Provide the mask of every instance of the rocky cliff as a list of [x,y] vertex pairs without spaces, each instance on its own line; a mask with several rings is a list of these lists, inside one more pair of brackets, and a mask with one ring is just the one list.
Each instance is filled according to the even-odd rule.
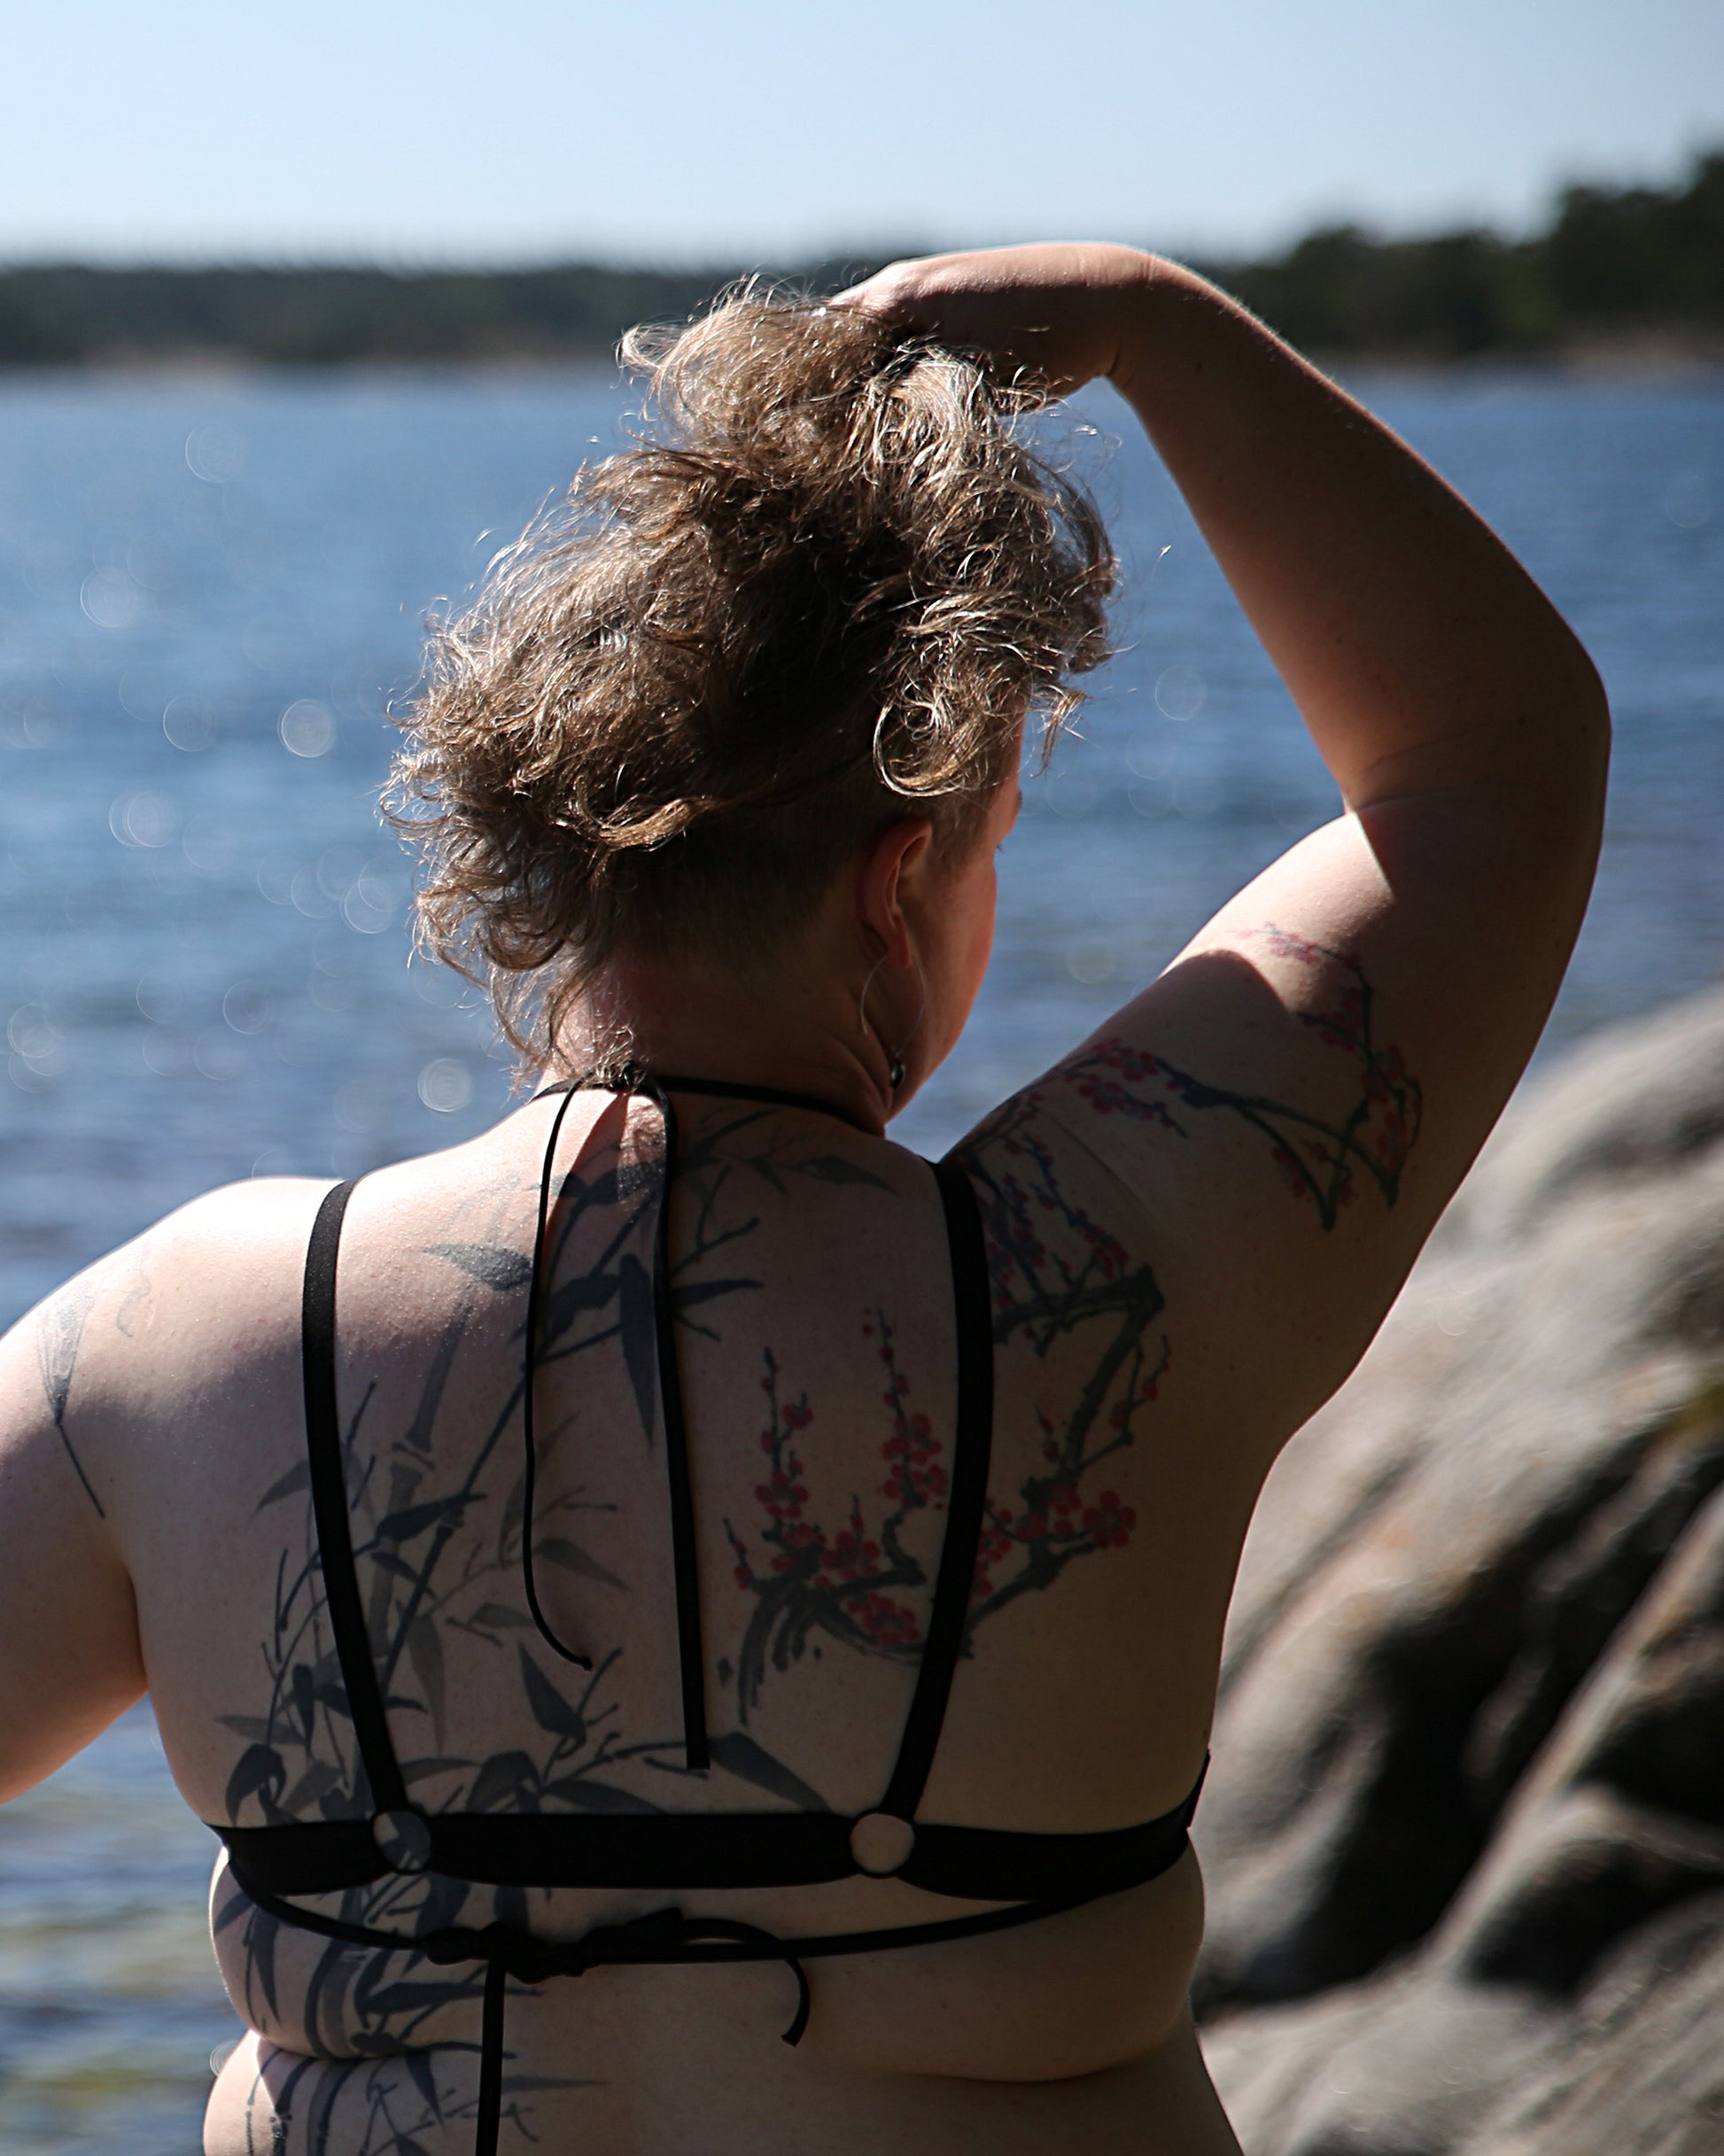
[[1724,995],[1601,1039],[1517,1099],[1356,1375],[1291,1446],[1272,1476],[1248,1545],[1230,1630],[1212,1773],[1197,1832],[1210,1888],[1210,1929],[1196,1992],[1210,2066],[1249,2156],[1712,2156],[1724,2151]]

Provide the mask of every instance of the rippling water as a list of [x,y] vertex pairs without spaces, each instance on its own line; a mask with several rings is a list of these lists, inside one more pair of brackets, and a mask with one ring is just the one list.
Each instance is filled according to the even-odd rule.
[[[508,1075],[461,984],[406,962],[407,865],[371,810],[389,752],[386,701],[412,679],[425,609],[462,591],[581,459],[620,438],[623,392],[602,378],[546,376],[175,381],[14,377],[0,384],[0,976],[9,1082],[0,1082],[0,1315],[9,1320],[80,1266],[198,1190],[256,1172],[347,1173],[470,1134],[506,1105]],[[897,1130],[933,1151],[1153,973],[1215,904],[1333,807],[1334,793],[1177,499],[1118,405],[1096,393],[1069,447],[1096,483],[1130,566],[1121,654],[1005,855],[998,959],[964,1046]],[[1472,376],[1374,385],[1378,407],[1494,520],[1580,629],[1612,690],[1619,741],[1609,837],[1596,902],[1544,1050],[1717,978],[1724,937],[1724,378],[1658,386]],[[0,2143],[11,2153],[193,2150],[211,2051],[236,2033],[201,1934],[209,1839],[175,1797],[144,1709],[0,1817]]]

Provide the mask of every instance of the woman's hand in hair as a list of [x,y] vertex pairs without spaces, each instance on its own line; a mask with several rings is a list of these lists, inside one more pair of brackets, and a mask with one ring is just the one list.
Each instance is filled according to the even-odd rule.
[[947,345],[983,352],[1007,377],[1025,376],[1050,398],[1067,395],[1090,379],[1112,374],[1120,364],[1142,300],[1161,266],[1153,256],[1123,246],[1098,244],[1044,244],[937,255],[897,262],[840,295],[835,304],[866,309]]

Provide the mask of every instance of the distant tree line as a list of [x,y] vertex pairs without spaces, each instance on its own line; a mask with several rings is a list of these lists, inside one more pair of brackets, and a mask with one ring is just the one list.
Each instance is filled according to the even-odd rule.
[[221,353],[280,366],[606,357],[632,322],[687,315],[734,274],[725,270],[668,272],[571,264],[527,270],[395,272],[379,268],[323,267],[101,268],[74,265],[20,266],[0,273],[0,362],[35,366]]
[[1576,186],[1563,190],[1543,233],[1518,243],[1478,228],[1408,240],[1382,240],[1351,224],[1314,231],[1276,260],[1213,268],[1218,280],[1298,346],[1320,352],[1396,353],[1455,359],[1483,354],[1538,354],[1584,341],[1650,331],[1669,333],[1724,350],[1724,150],[1697,159],[1686,185],[1670,190]]
[[[280,365],[607,358],[630,323],[687,316],[735,275],[734,268],[666,271],[571,263],[532,269],[400,272],[363,268],[118,268],[43,264],[0,270],[0,365],[38,366],[217,354]],[[1321,229],[1272,260],[1201,265],[1277,330],[1313,352],[1445,358],[1549,353],[1585,340],[1653,331],[1724,347],[1724,150],[1700,156],[1684,184],[1670,189],[1573,186],[1561,193],[1544,232],[1518,242],[1479,227],[1416,239],[1383,239],[1354,224]],[[828,291],[874,265],[856,261],[804,266],[796,281]]]

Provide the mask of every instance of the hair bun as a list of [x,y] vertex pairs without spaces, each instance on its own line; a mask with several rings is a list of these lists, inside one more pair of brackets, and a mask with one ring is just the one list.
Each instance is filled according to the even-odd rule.
[[420,921],[437,953],[488,979],[510,1040],[539,1057],[570,997],[620,947],[698,948],[737,964],[764,953],[808,914],[839,863],[895,814],[926,813],[953,844],[975,826],[1013,759],[1024,712],[1039,701],[1054,729],[1076,699],[1064,679],[1101,659],[1114,560],[1088,495],[1024,443],[1013,422],[1029,399],[990,381],[982,364],[858,311],[774,296],[750,284],[683,328],[633,330],[622,345],[625,362],[647,373],[646,432],[629,450],[581,471],[566,498],[500,560],[475,607],[431,628],[429,670],[394,775],[397,808],[426,856]]

